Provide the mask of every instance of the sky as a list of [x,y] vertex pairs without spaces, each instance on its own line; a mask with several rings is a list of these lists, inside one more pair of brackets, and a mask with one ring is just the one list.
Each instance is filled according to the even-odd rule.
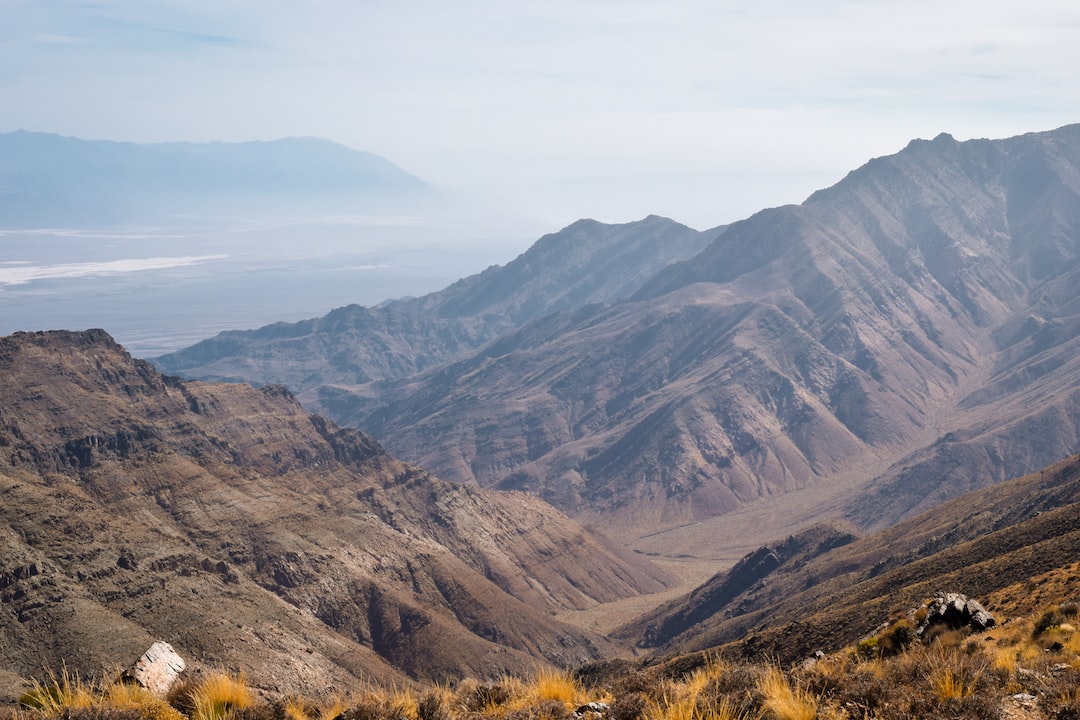
[[737,220],[765,207],[800,202],[815,189],[830,185],[870,158],[897,152],[911,140],[949,132],[959,139],[1003,137],[1080,122],[1080,4],[1069,0],[1029,0],[1023,3],[978,0],[759,0],[755,2],[560,0],[455,0],[187,0],[178,3],[149,0],[3,0],[0,27],[0,131],[23,129],[87,138],[133,141],[241,141],[315,135],[382,156],[431,183],[561,227],[582,216],[619,223],[658,213],[702,229]]

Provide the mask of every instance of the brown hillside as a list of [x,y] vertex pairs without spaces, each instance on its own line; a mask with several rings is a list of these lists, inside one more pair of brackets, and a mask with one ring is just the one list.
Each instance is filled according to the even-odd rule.
[[[819,649],[833,650],[860,639],[895,612],[915,607],[937,592],[954,591],[983,599],[1043,573],[1072,566],[1080,555],[1080,455],[1035,474],[967,494],[878,533],[846,543],[822,542],[830,537],[819,530],[795,536],[750,555],[747,561],[772,554],[774,563],[742,563],[718,575],[692,593],[629,623],[618,634],[642,645],[684,651],[735,643],[743,653],[797,660]],[[1011,602],[1014,611],[1030,612],[1030,604],[1022,608]],[[694,625],[682,621],[693,617]]]
[[256,686],[283,692],[316,682],[351,683],[364,678],[488,676],[548,663],[573,665],[611,651],[608,641],[553,621],[551,615],[662,588],[665,576],[641,560],[625,556],[549,507],[525,494],[495,494],[448,484],[389,456],[371,438],[308,414],[285,389],[183,382],[159,375],[148,363],[133,359],[102,331],[19,334],[0,339],[0,531],[4,560],[0,572],[0,653],[8,670],[27,676],[50,666],[90,674],[136,658],[154,639],[166,640],[194,663],[242,669]]

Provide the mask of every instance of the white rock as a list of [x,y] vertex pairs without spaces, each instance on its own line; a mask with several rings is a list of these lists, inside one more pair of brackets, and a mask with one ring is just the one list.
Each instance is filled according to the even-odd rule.
[[165,697],[187,665],[168,643],[159,641],[154,643],[125,675],[158,697]]

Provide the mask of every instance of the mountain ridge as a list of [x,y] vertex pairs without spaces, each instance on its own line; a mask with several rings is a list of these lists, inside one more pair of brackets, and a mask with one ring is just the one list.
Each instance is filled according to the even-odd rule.
[[686,595],[631,621],[614,633],[661,653],[685,653],[725,645],[744,655],[795,660],[810,656],[816,649],[836,650],[872,633],[883,618],[948,587],[979,598],[1050,570],[1072,566],[1080,540],[1076,522],[1080,514],[1080,456],[1075,456],[1034,473],[960,496],[878,532],[857,537],[841,528],[820,526],[764,546]]
[[[615,526],[634,516],[653,523],[684,522],[733,508],[715,494],[733,491],[735,504],[809,485],[872,457],[894,457],[902,468],[905,445],[936,442],[935,426],[986,423],[960,406],[1009,360],[992,343],[996,331],[1025,317],[1033,297],[1060,334],[1068,331],[1076,265],[1080,143],[1077,125],[1002,141],[958,142],[948,136],[912,144],[899,154],[874,160],[801,205],[769,209],[726,227],[696,257],[664,266],[629,299],[577,319],[544,320],[563,329],[540,345],[526,343],[527,328],[498,342],[517,351],[492,357],[483,350],[453,366],[392,385],[325,388],[319,400],[333,415],[388,439],[392,447],[453,479],[534,490],[561,508],[595,521],[606,509],[597,492],[624,496],[653,492],[652,506],[691,505],[697,510],[660,510],[660,515],[616,515]],[[989,477],[997,479],[1030,471],[1080,448],[1064,422],[1054,442],[1023,457],[1018,453]],[[471,436],[468,426],[501,416],[506,442],[533,434],[532,447],[551,447],[540,454],[519,444],[508,450],[497,437]],[[876,506],[888,523],[922,505],[880,510],[904,486],[883,466]],[[600,386],[596,368],[615,368],[654,344],[660,327],[672,338],[654,350],[648,365],[621,370]],[[575,357],[579,375],[557,387],[538,382],[541,368],[562,366]],[[481,442],[486,449],[480,474],[448,459]],[[616,426],[594,394],[601,390],[624,411],[636,402],[640,409]],[[478,419],[449,421],[442,410],[468,396]],[[618,478],[655,476],[642,487],[616,489]],[[985,466],[952,492],[986,481]],[[580,398],[595,419],[567,411]],[[674,468],[657,460],[665,449],[676,458]],[[648,488],[669,481],[666,500]],[[850,514],[864,525],[876,522],[863,511]],[[938,454],[926,462],[939,468],[943,461]],[[423,403],[439,397],[426,416]],[[924,462],[918,473],[934,477]]]
[[[1043,383],[1067,390],[1074,376],[1076,273],[1080,271],[1080,125],[999,140],[957,141],[946,133],[872,160],[801,204],[771,208],[709,233],[709,243],[687,258],[668,257],[624,295],[538,315],[408,374],[318,376],[297,391],[305,403],[383,439],[393,451],[458,482],[527,490],[629,542],[656,530],[699,522],[795,491],[821,506],[818,518],[845,516],[865,528],[884,526],[965,490],[1034,470],[1080,450],[1075,393],[1047,396]],[[236,358],[249,382],[273,366],[243,348]],[[826,486],[844,477],[849,498],[836,500]],[[1049,429],[1042,436],[1024,432],[1026,418]]]
[[9,227],[55,227],[191,221],[201,216],[218,216],[235,219],[250,214],[284,218],[350,212],[397,212],[422,209],[436,200],[437,191],[382,157],[317,138],[290,138],[242,143],[137,143],[82,139],[22,130],[0,134],[0,224]]
[[[335,309],[323,317],[297,323],[279,323],[251,331],[229,331],[178,352],[152,359],[164,371],[209,379],[287,384],[310,403],[318,401],[309,391],[320,385],[399,378],[419,372],[474,349],[512,329],[548,313],[625,296],[637,288],[650,267],[658,267],[672,258],[686,257],[706,242],[709,231],[702,233],[664,218],[651,216],[639,222],[610,226],[584,219],[548,236],[504,266],[494,266],[426,296],[389,301],[370,308],[353,305]],[[625,244],[620,253],[612,251],[616,244]]]

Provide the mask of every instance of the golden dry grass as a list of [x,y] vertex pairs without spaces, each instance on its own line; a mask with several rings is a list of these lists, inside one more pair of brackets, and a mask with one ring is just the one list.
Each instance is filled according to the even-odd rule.
[[141,687],[130,683],[121,682],[108,685],[102,694],[98,705],[102,707],[118,710],[134,710],[138,711],[142,720],[184,720],[184,716],[164,700],[155,696],[147,690]]
[[78,675],[70,674],[65,667],[59,676],[51,673],[48,681],[35,681],[34,686],[20,697],[20,705],[41,711],[47,714],[56,714],[68,709],[85,709],[94,706],[95,698],[91,684],[82,680]]
[[586,702],[582,688],[567,672],[544,669],[540,671],[530,680],[523,684],[519,704],[527,705],[531,703],[551,700],[563,703],[568,708],[574,708]]
[[233,676],[223,672],[215,672],[203,680],[191,694],[192,707],[192,720],[226,720],[234,711],[250,707],[254,701],[243,676]]
[[767,669],[760,684],[759,689],[763,697],[762,706],[766,716],[780,720],[814,720],[818,713],[818,699],[799,685],[798,681],[792,681],[778,668],[774,666]]
[[[332,720],[343,713],[348,720],[839,720],[959,717],[1004,717],[1012,696],[1021,694],[1038,698],[1031,718],[1080,717],[1080,623],[1069,603],[1032,610],[985,634],[943,633],[930,643],[916,642],[892,655],[860,653],[855,646],[791,668],[715,656],[689,656],[660,663],[627,664],[617,673],[587,688],[579,678],[590,677],[545,668],[528,677],[505,676],[492,683],[466,679],[454,685],[384,687],[372,686],[319,702],[294,697],[273,706],[256,704],[242,678],[219,673],[189,684],[173,707],[131,686],[107,685],[99,687],[64,674],[37,685],[24,696],[25,720],[132,720],[131,710],[138,711],[137,720]],[[591,702],[608,703],[604,712],[574,718],[574,710]],[[109,710],[130,711],[110,717]],[[79,714],[89,707],[93,715]]]

